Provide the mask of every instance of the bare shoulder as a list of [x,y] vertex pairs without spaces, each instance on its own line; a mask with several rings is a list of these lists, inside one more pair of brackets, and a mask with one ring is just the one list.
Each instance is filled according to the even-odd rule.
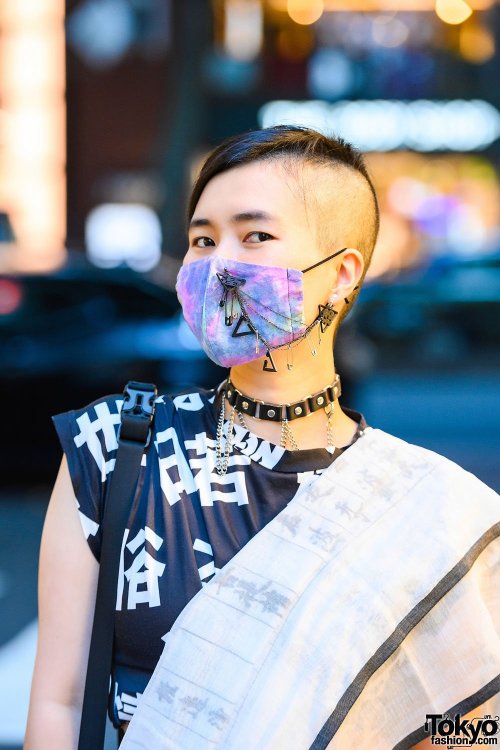
[[61,646],[64,641],[70,649],[77,648],[78,669],[82,669],[86,658],[83,652],[88,649],[99,566],[91,552],[83,532],[66,459],[63,457],[48,507],[41,542],[39,576],[39,647],[52,646],[55,640],[61,653],[69,653]]
[[78,514],[78,509],[65,456],[63,457],[47,510],[41,541],[39,573],[39,623],[37,652],[31,692],[27,737],[43,729],[48,704],[76,708],[81,706],[93,615],[99,565],[92,554],[85,538]]

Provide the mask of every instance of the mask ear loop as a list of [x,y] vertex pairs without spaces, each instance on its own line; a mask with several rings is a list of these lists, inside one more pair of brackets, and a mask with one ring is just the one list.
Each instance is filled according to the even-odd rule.
[[307,268],[302,270],[302,273],[305,273],[323,264],[328,261],[337,256],[348,249],[347,247],[344,247],[326,258],[314,264]]
[[[332,322],[333,317],[329,320],[324,321],[322,313],[322,309],[330,307],[331,306],[319,306],[320,316],[318,328],[318,347],[322,342],[321,334],[324,333],[325,328]],[[348,249],[346,246],[326,258],[302,270],[303,274],[325,263]],[[313,344],[312,347],[308,334],[306,335],[312,356],[317,356],[317,351]],[[334,311],[334,315],[337,315],[336,311]]]

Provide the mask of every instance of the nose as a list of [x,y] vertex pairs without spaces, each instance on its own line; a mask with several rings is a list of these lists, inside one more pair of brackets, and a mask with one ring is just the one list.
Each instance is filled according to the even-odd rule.
[[220,258],[227,260],[237,260],[241,258],[238,240],[233,237],[227,236],[218,238],[217,244],[213,245],[205,245],[202,249],[188,248],[183,261],[183,266],[201,258],[214,260]]
[[237,260],[241,258],[241,244],[237,235],[229,229],[228,231],[222,231],[219,236],[216,246],[212,248],[211,255],[213,257],[221,257],[230,260]]

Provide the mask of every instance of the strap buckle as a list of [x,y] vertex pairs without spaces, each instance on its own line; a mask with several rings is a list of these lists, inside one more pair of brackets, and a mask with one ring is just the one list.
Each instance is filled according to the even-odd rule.
[[137,442],[147,447],[151,440],[151,426],[155,409],[155,400],[159,391],[154,384],[131,381],[126,384],[123,394],[125,398],[121,413],[121,422],[117,438]]

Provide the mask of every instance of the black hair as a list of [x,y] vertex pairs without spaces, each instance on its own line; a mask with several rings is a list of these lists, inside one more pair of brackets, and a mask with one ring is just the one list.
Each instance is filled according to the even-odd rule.
[[378,202],[373,184],[367,170],[363,156],[360,151],[340,137],[329,137],[309,128],[287,125],[278,125],[269,128],[254,130],[232,136],[226,139],[210,153],[203,164],[191,191],[188,208],[188,221],[192,217],[200,196],[208,182],[215,176],[234,167],[261,160],[285,156],[299,157],[307,161],[325,164],[331,163],[335,165],[342,164],[351,168],[360,173],[367,182],[373,196],[377,227],[379,218]]
[[[379,229],[380,216],[376,193],[361,152],[342,138],[328,136],[306,127],[287,125],[277,125],[272,127],[244,132],[227,138],[208,155],[194,183],[188,203],[188,222],[191,220],[200,197],[208,182],[215,176],[233,168],[258,161],[266,161],[286,157],[292,159],[319,165],[344,166],[358,172],[364,179],[368,185],[373,198],[373,220],[368,223],[370,228],[364,248],[365,266],[363,276],[358,286],[360,286],[368,268]],[[357,295],[356,291],[351,297],[351,303]]]

